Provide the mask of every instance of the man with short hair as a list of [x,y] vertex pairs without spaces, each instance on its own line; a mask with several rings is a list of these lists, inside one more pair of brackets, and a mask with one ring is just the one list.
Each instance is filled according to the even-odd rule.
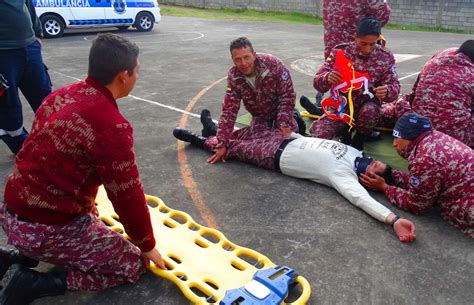
[[371,18],[379,20],[381,27],[385,26],[389,21],[391,10],[386,0],[360,0],[356,1],[352,0],[324,0],[322,4],[322,10],[324,31],[325,59],[329,56],[332,49],[339,44],[352,42],[356,34],[358,22],[366,18]]
[[[285,175],[308,180],[327,185],[334,188],[343,196],[354,205],[378,220],[391,225],[401,242],[410,242],[416,239],[414,224],[406,219],[401,219],[383,205],[372,198],[357,179],[359,175],[366,172],[368,168],[375,173],[385,176],[392,169],[384,168],[381,172],[372,159],[364,158],[361,152],[351,147],[335,141],[301,136],[293,133],[294,138],[288,138],[268,130],[260,134],[260,138],[248,140],[230,139],[227,159],[235,159],[269,169],[281,171]],[[211,151],[209,144],[215,137],[204,138],[184,129],[176,128],[173,133],[176,138],[206,150]],[[204,125],[204,132],[208,132],[208,125]]]
[[433,130],[431,122],[427,117],[414,113],[406,113],[398,120],[393,131],[393,144],[398,153],[409,162],[408,172],[393,171],[393,177],[398,185],[390,185],[381,177],[370,172],[361,176],[361,182],[369,188],[384,192],[389,201],[394,205],[404,210],[417,214],[421,214],[436,206],[440,208],[442,217],[474,239],[474,151],[463,143],[441,132]]
[[[247,140],[258,139],[260,131],[269,130],[281,134],[288,134],[299,129],[293,115],[295,104],[295,94],[290,74],[288,70],[280,59],[270,54],[256,53],[250,41],[245,37],[241,37],[232,41],[230,45],[230,51],[234,65],[228,72],[227,83],[227,90],[222,108],[221,116],[219,120],[216,137],[211,145],[215,153],[208,161],[212,164],[225,159],[226,155],[233,152],[228,152],[228,144],[231,139]],[[240,107],[241,100],[246,109],[252,116],[250,126],[234,131],[234,126]]]
[[[116,99],[127,96],[134,86],[138,78],[138,47],[127,39],[113,34],[99,34],[92,44],[89,56],[89,67],[87,79],[61,88],[48,96],[37,111],[30,135],[17,156],[15,167],[6,184],[4,203],[0,205],[0,221],[8,237],[8,243],[16,247],[20,252],[0,251],[0,271],[8,269],[12,263],[20,263],[21,267],[16,271],[0,297],[0,303],[11,305],[27,304],[39,297],[62,294],[67,290],[99,290],[125,283],[135,283],[146,270],[148,259],[164,270],[164,263],[157,249],[142,184],[140,180],[133,147],[133,128],[119,111]],[[126,240],[121,234],[111,231],[96,215],[95,198],[102,183],[130,239]],[[33,263],[24,257],[64,267],[66,271],[43,273],[28,269]]]
[[[344,143],[349,144],[362,151],[364,139],[376,125],[379,121],[381,104],[393,101],[399,94],[400,86],[397,76],[394,56],[391,51],[376,44],[381,31],[380,22],[371,18],[367,18],[358,23],[356,38],[353,42],[339,45],[334,48],[324,64],[314,77],[314,88],[324,93],[342,82],[342,76],[334,67],[337,52],[341,50],[352,63],[355,70],[362,73],[368,73],[370,77],[368,84],[369,94],[362,89],[352,90],[354,106],[354,118],[356,134],[352,139],[350,134],[344,139]],[[343,134],[347,124],[342,121],[337,121],[325,116],[312,123],[310,130],[312,135],[319,138],[330,139],[339,134]],[[343,93],[346,97],[350,93]],[[347,113],[349,107],[345,107]]]
[[36,14],[34,6],[31,0],[17,0],[13,1],[0,1],[0,137],[14,154],[19,151],[28,134],[23,125],[22,107],[19,95],[20,89],[35,113],[42,101],[51,91],[51,82],[46,68],[43,62],[41,52],[41,39],[43,35],[41,25]]
[[[382,27],[386,25],[390,17],[391,10],[386,0],[324,0],[322,3],[322,12],[324,32],[324,56],[325,60],[329,56],[332,49],[337,45],[353,41],[357,31],[357,25],[359,21],[369,17],[379,20]],[[302,106],[308,110],[311,114],[319,114],[320,104],[324,93],[318,92],[316,99],[316,106],[312,104],[310,100],[303,96],[301,99]]]
[[430,119],[435,129],[459,140],[469,146],[474,147],[474,40],[467,40],[458,48],[450,48],[440,52],[432,57],[422,68],[417,80],[414,85],[411,92],[404,95],[395,102],[383,105],[382,121],[395,123],[404,113],[412,111],[427,117]]

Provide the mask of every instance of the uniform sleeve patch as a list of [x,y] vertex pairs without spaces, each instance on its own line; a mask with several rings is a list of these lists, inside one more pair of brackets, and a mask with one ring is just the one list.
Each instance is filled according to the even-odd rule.
[[391,69],[393,74],[396,75],[397,75],[397,69],[396,65],[393,65]]
[[283,81],[287,81],[289,77],[289,75],[288,71],[284,71],[282,74],[282,79]]
[[409,181],[409,182],[413,187],[418,188],[420,184],[420,182],[419,178],[418,178],[414,176],[410,176]]

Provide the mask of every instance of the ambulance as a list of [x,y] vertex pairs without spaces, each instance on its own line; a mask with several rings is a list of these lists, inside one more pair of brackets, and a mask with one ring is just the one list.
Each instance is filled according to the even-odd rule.
[[131,26],[135,27],[138,31],[145,32],[152,30],[155,23],[159,23],[161,19],[160,9],[157,0],[140,0],[136,1],[128,0],[33,0],[37,14],[41,22],[43,28],[44,36],[50,38],[57,38],[62,36],[66,28],[116,27],[122,30],[126,30]]

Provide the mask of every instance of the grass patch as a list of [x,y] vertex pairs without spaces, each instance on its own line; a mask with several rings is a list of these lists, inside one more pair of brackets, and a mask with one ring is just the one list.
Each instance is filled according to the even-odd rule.
[[425,26],[407,25],[387,24],[384,28],[392,30],[401,30],[412,31],[433,32],[443,32],[450,33],[465,34],[469,34],[469,31],[460,30],[452,29],[448,29],[440,27],[427,27]]
[[319,17],[312,16],[308,14],[298,13],[297,12],[291,13],[274,12],[270,11],[266,12],[254,10],[236,8],[236,9],[225,8],[217,9],[205,8],[207,9],[185,7],[166,5],[160,5],[162,15],[167,16],[190,17],[209,19],[232,20],[245,20],[254,21],[277,22],[321,25],[323,20]]
[[[237,8],[233,9],[229,8],[216,9],[208,8],[196,8],[168,5],[160,5],[162,15],[166,16],[191,17],[207,19],[230,20],[238,20],[259,21],[268,22],[291,23],[322,25],[324,21],[319,17],[296,12],[290,13],[267,11],[268,12],[247,9],[243,8]],[[405,25],[387,24],[384,28],[392,30],[418,31],[429,32],[442,32],[462,34],[469,34],[469,31],[442,28],[440,27],[430,27],[410,25]]]

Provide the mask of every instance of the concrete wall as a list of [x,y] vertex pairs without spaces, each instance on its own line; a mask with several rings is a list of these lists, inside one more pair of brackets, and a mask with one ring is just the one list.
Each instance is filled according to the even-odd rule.
[[[397,24],[416,25],[431,27],[441,27],[449,29],[456,29],[469,31],[474,33],[474,0],[388,0],[392,10],[392,15],[389,23]],[[158,0],[162,4],[170,4],[206,8],[245,8],[266,11],[299,12],[315,15],[320,15],[321,9],[321,0]]]

